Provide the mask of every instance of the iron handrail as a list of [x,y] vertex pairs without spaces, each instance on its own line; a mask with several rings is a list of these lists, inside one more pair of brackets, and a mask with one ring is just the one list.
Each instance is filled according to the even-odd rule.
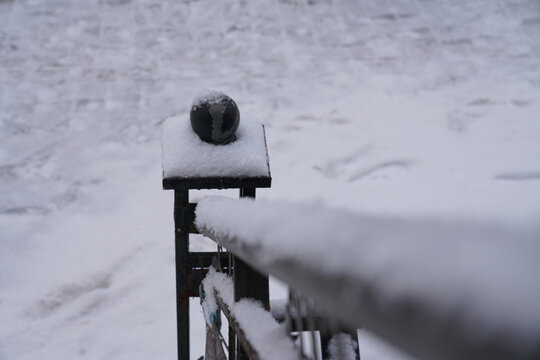
[[[242,238],[241,232],[230,232],[226,235],[209,226],[198,225],[199,233],[212,239],[232,253],[262,273],[274,276],[313,300],[320,311],[331,320],[338,321],[339,325],[353,331],[362,327],[383,338],[413,355],[423,359],[453,360],[458,359],[525,360],[540,359],[540,341],[536,342],[536,346],[520,346],[510,341],[502,334],[486,332],[479,336],[480,330],[471,331],[470,324],[465,322],[459,309],[452,316],[444,315],[422,302],[412,298],[393,299],[390,303],[383,298],[376,285],[356,274],[346,271],[339,273],[326,271],[316,264],[297,260],[297,255],[289,256],[279,249],[274,255],[267,253],[273,249],[271,243],[263,248],[255,242]],[[254,206],[250,211],[257,211]],[[251,203],[246,202],[249,208]],[[540,340],[540,332],[537,337]]]

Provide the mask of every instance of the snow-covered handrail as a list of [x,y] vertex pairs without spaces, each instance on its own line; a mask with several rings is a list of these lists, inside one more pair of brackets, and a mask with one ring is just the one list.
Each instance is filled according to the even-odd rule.
[[199,201],[196,211],[196,226],[201,233],[213,239],[262,272],[274,275],[311,298],[326,315],[353,329],[364,327],[419,357],[427,359],[540,359],[540,229],[511,230],[492,225],[481,225],[464,222],[448,222],[432,220],[416,221],[359,215],[317,206],[276,203],[246,199],[236,200],[220,197],[210,197]]
[[210,268],[206,277],[202,282],[207,298],[205,302],[211,312],[217,312],[219,307],[224,312],[237,335],[239,340],[251,359],[256,360],[297,360],[299,356],[293,342],[288,335],[285,325],[278,323],[269,312],[265,310],[261,303],[250,299],[243,299],[237,302],[234,301],[234,288],[232,279],[224,274],[216,271],[214,268]]

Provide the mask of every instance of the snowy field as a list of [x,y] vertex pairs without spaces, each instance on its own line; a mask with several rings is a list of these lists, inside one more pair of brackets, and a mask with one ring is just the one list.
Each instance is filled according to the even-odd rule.
[[[274,187],[257,192],[260,198],[324,203],[329,206],[377,216],[464,218],[526,228],[540,223],[540,2],[536,0],[475,0],[443,1],[413,0],[196,0],[0,0],[0,359],[174,359],[176,355],[172,193],[161,190],[161,124],[168,115],[188,113],[193,96],[203,88],[220,89],[236,100],[243,117],[251,116],[265,123]],[[378,360],[403,358],[361,332],[361,359]],[[192,358],[203,354],[203,320],[199,306],[192,302]],[[273,285],[271,296],[284,297],[283,288]],[[208,244],[196,238],[193,249],[208,249]],[[205,193],[193,193],[195,200]]]

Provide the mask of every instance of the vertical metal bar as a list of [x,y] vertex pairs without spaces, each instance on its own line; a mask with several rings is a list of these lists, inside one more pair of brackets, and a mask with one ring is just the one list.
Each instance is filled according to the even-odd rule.
[[228,351],[229,349],[229,360],[235,360],[236,358],[236,338],[233,327],[230,324],[228,330],[229,331],[228,336],[229,345]]
[[[261,301],[265,309],[268,311],[270,310],[269,299],[269,283],[268,276],[260,273],[244,262],[240,259],[235,257],[233,266],[234,270],[235,297],[235,301],[246,297]],[[256,194],[256,188],[240,188],[240,197],[242,198],[246,197],[255,198]]]
[[296,329],[298,334],[300,345],[299,352],[299,356],[301,359],[304,355],[304,350],[303,329],[304,331],[303,320],[304,312],[302,311],[301,304],[299,297],[297,292],[292,292],[292,299],[294,304],[295,316],[295,321]]
[[[250,298],[261,301],[265,309],[269,311],[269,286],[268,277],[256,271],[243,261],[236,257],[233,258],[234,290],[235,301],[238,301],[243,298]],[[256,194],[256,188],[240,188],[240,198],[247,197],[255,198]],[[241,360],[248,359],[248,356],[238,343],[236,360]]]
[[[236,339],[234,329],[229,323],[228,332],[228,342],[229,340],[228,347],[229,355],[228,359],[231,360],[235,360],[236,358]],[[234,260],[231,252],[227,252],[228,254],[228,276],[233,277],[233,264]]]
[[356,340],[358,348],[357,349],[357,360],[361,360],[362,358],[361,353],[360,344],[358,336],[358,331],[356,331],[354,335],[353,339]]
[[234,277],[235,297],[235,301],[238,301],[243,298],[251,298],[261,302],[266,310],[269,311],[269,300],[268,277],[255,270],[241,259],[234,257],[234,263],[233,267]]
[[323,359],[330,357],[329,356],[328,349],[329,343],[331,339],[331,335],[328,332],[324,331],[320,331],[321,352]]
[[189,218],[187,210],[189,202],[189,190],[175,190],[174,195],[175,248],[176,270],[177,315],[177,334],[178,360],[189,360],[189,343],[190,339],[189,326],[189,291],[188,278],[190,271],[188,263],[189,241]]
[[318,343],[317,340],[320,338],[316,332],[317,329],[315,316],[314,311],[313,301],[310,299],[305,300],[307,315],[306,313],[308,328],[311,336],[312,350],[314,360],[323,360],[323,358],[320,354]]
[[257,197],[256,196],[256,188],[240,188],[240,198],[248,197],[253,198]]

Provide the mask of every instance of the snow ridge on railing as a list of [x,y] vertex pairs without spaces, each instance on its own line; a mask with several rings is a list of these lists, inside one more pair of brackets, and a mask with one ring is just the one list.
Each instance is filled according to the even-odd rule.
[[275,276],[312,298],[323,311],[352,329],[362,326],[423,358],[451,359],[455,358],[528,359],[538,358],[540,351],[540,275],[540,229],[514,230],[487,224],[482,225],[461,221],[424,220],[420,221],[364,216],[344,211],[327,209],[321,206],[209,197],[199,201],[196,211],[196,225],[201,233],[215,240],[258,270]]
[[265,310],[261,303],[250,299],[243,299],[237,302],[234,301],[234,289],[232,279],[224,274],[216,271],[214,268],[210,268],[207,275],[202,283],[208,302],[214,305],[217,312],[217,304],[226,314],[228,319],[235,322],[235,330],[243,344],[244,348],[249,348],[252,359],[269,360],[298,360],[298,354],[291,339],[288,335],[285,325],[278,323],[269,312]]

